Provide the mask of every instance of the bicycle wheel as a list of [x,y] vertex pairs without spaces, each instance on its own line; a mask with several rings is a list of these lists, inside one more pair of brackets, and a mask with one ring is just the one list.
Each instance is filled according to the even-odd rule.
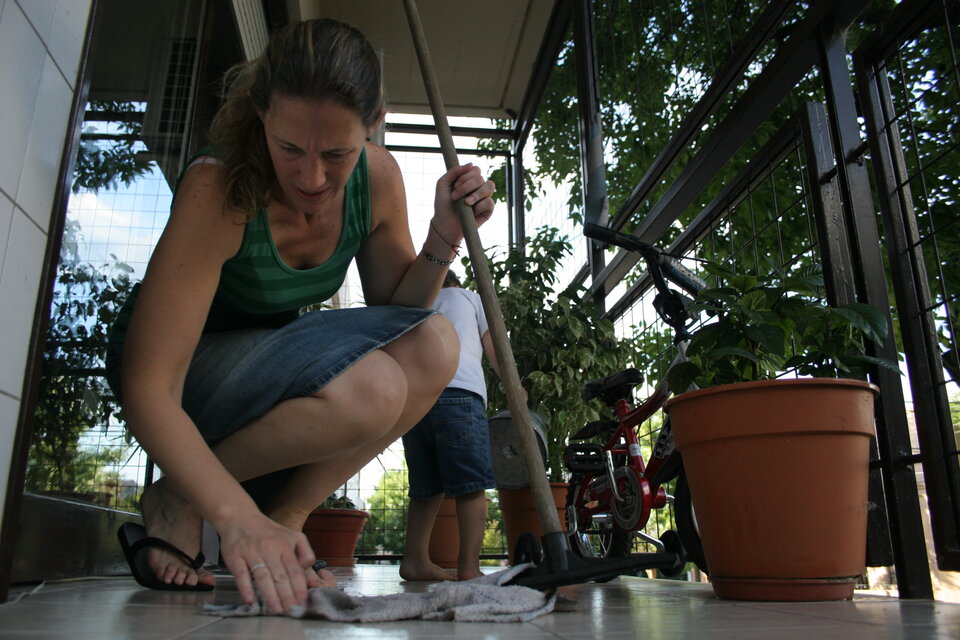
[[543,557],[542,547],[539,541],[535,535],[529,532],[526,532],[520,535],[515,545],[514,554],[514,564],[516,565],[529,562],[536,566],[541,564]]
[[[618,528],[615,523],[614,516],[609,509],[594,514],[586,518],[580,517],[588,505],[582,504],[584,491],[595,476],[584,474],[574,474],[570,480],[567,496],[566,520],[571,541],[577,552],[584,557],[626,557],[630,552],[632,533]],[[577,515],[575,528],[571,512],[572,508]]]
[[676,484],[674,494],[674,514],[678,533],[688,561],[694,563],[700,570],[709,576],[709,571],[703,550],[702,543],[697,526],[695,513],[685,473],[681,468]]

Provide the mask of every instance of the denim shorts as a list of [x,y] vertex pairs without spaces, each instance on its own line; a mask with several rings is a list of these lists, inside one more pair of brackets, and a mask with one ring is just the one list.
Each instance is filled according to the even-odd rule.
[[424,418],[402,437],[409,478],[409,498],[425,499],[441,493],[451,497],[489,489],[495,486],[490,449],[489,429],[482,398],[475,393],[455,388],[447,388]]
[[[396,339],[436,313],[428,309],[390,306],[311,311],[279,329],[253,329],[206,333],[202,335],[185,380],[182,404],[208,443],[213,444],[266,412],[281,400],[311,395],[363,357]],[[107,357],[107,378],[119,398],[120,349],[114,349]]]

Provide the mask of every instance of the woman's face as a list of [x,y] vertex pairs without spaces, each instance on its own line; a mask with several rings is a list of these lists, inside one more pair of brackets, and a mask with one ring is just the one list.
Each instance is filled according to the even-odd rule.
[[366,139],[373,132],[364,127],[358,114],[333,100],[311,100],[275,95],[266,111],[261,114],[267,143],[276,176],[287,204],[302,213],[311,214],[323,211],[342,192],[355,166]]

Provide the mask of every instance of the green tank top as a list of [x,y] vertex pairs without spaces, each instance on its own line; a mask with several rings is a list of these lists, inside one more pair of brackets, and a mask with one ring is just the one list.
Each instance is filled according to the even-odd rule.
[[[266,210],[262,209],[246,225],[241,246],[237,253],[223,264],[220,280],[204,328],[205,332],[261,327],[279,327],[295,319],[302,307],[330,299],[342,285],[349,265],[372,228],[368,169],[365,150],[362,150],[355,168],[345,187],[342,229],[338,244],[332,256],[322,264],[308,269],[293,269],[282,261],[270,232]],[[122,343],[139,289],[137,283],[120,313],[111,333],[110,343]]]

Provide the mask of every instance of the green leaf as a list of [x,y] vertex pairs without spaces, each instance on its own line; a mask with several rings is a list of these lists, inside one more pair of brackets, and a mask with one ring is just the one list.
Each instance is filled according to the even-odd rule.
[[728,347],[722,347],[711,350],[708,355],[714,359],[721,359],[730,356],[735,356],[744,358],[753,362],[759,362],[756,354],[740,347],[730,346]]
[[669,387],[674,394],[684,393],[690,387],[701,373],[701,369],[692,361],[687,361],[674,364],[667,373],[667,382]]
[[758,278],[755,276],[747,274],[733,274],[727,279],[730,286],[743,293],[749,292],[758,286]]
[[888,332],[887,320],[884,313],[872,306],[861,303],[852,303],[832,308],[831,312],[846,319],[863,332],[872,341],[881,345],[886,339]]
[[864,369],[874,366],[897,372],[898,374],[903,375],[898,363],[886,358],[876,357],[863,354],[854,354],[847,356],[847,362],[854,362],[862,365]]
[[746,293],[739,299],[739,307],[746,311],[757,310],[766,310],[770,308],[768,293],[759,289],[755,289]]
[[764,350],[776,355],[785,355],[786,334],[783,329],[779,326],[771,324],[764,324],[757,326],[749,326],[745,327],[744,331],[747,337],[756,343]]
[[823,274],[818,265],[807,265],[815,267],[813,271],[807,269],[803,269],[799,272],[790,275],[783,279],[783,284],[784,288],[795,291],[814,293],[825,284]]

